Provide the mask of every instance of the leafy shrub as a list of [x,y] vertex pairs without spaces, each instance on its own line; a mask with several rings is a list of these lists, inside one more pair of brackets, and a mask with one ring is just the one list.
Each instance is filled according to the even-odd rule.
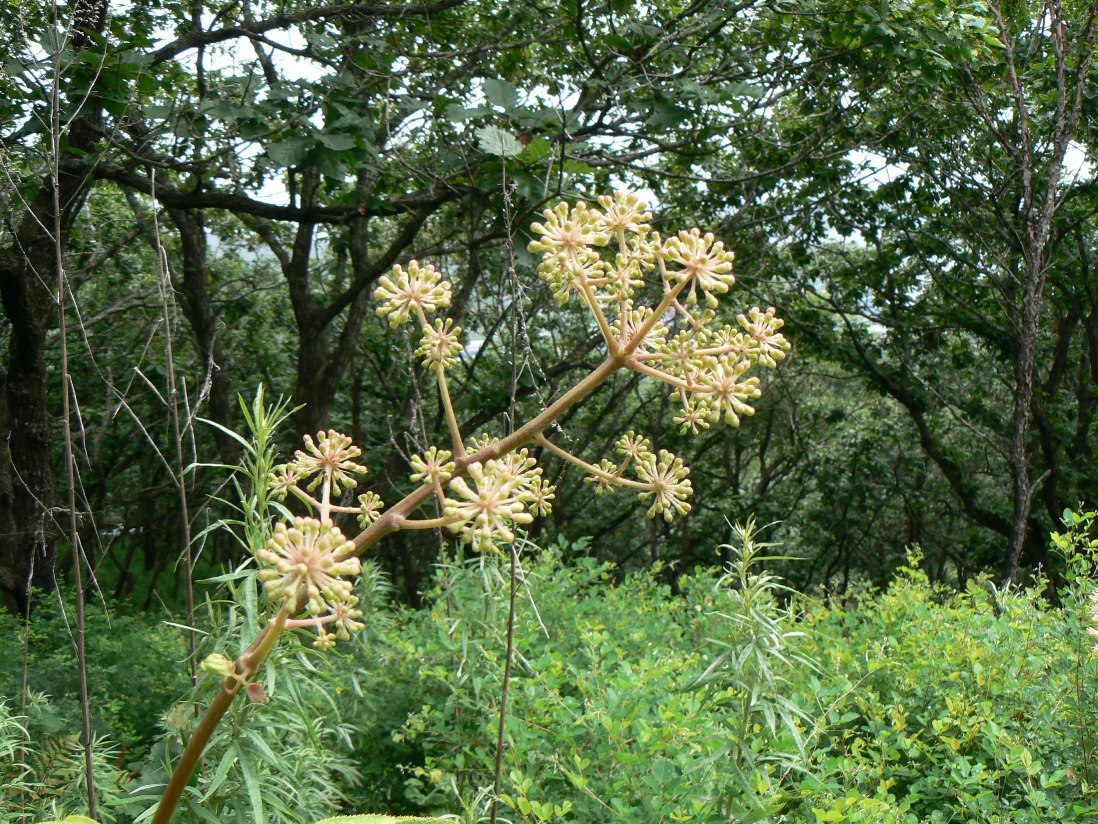
[[[188,787],[174,821],[181,822],[254,822],[258,824],[300,824],[344,809],[361,783],[359,763],[353,754],[362,737],[353,716],[370,714],[370,707],[385,699],[370,689],[370,681],[356,664],[389,624],[384,605],[388,585],[375,566],[366,563],[357,587],[365,627],[347,647],[320,654],[306,644],[291,641],[277,652],[278,666],[267,668],[261,681],[267,702],[237,703],[214,735],[202,760],[205,765]],[[165,731],[131,785],[130,814],[150,813],[168,779],[171,764],[198,721],[198,711],[218,686],[217,679],[202,678],[195,691],[165,714],[162,724]],[[232,596],[226,603],[210,603],[210,622],[226,628],[216,647],[202,651],[231,653],[249,643],[259,622],[256,571],[246,566],[221,578]]]
[[[157,727],[158,716],[190,686],[183,663],[187,651],[180,633],[141,613],[131,614],[88,608],[86,615],[86,637],[89,687],[94,729],[106,735],[125,753],[146,748]],[[80,730],[79,685],[74,649],[70,633],[71,607],[67,619],[60,609],[54,610],[42,605],[27,629],[18,617],[0,612],[0,697],[16,707],[23,692],[25,660],[28,690],[50,695],[49,703],[28,719],[32,738],[73,734]]]
[[802,701],[818,704],[823,720],[813,758],[813,772],[802,781],[797,820],[907,822],[967,821],[1026,822],[1080,820],[1098,815],[1087,753],[1094,746],[1085,718],[1093,716],[1098,675],[1087,653],[1085,626],[1077,597],[1062,610],[1050,609],[1038,589],[997,591],[987,579],[974,581],[960,594],[932,585],[918,567],[915,556],[885,593],[864,595],[851,604],[813,604],[806,619],[807,649],[820,660],[826,673],[803,685]]
[[[51,818],[61,818],[70,813],[87,809],[84,749],[76,734],[50,735],[35,740],[28,737],[28,730],[42,725],[35,723],[42,717],[57,718],[46,696],[32,693],[28,698],[28,715],[17,715],[6,701],[0,701],[0,822],[33,822]],[[120,750],[101,735],[95,739],[93,746],[93,768],[100,805],[100,819],[107,824],[115,822],[124,797],[127,774],[116,766]]]
[[[798,759],[802,717],[781,699],[784,677],[800,664],[790,650],[799,640],[774,596],[776,581],[755,575],[748,554],[734,576],[699,575],[682,581],[683,593],[673,597],[659,569],[613,584],[613,569],[582,557],[566,566],[559,546],[536,553],[523,577],[515,629],[515,666],[510,684],[503,802],[512,821],[703,821],[766,815],[777,787],[788,780]],[[392,639],[389,691],[416,709],[393,735],[397,743],[412,746],[419,756],[405,766],[404,796],[426,812],[461,811],[468,822],[480,820],[492,785],[509,589],[508,577],[488,558],[442,568],[431,609],[403,617]],[[745,611],[744,582],[751,588],[751,609]]]

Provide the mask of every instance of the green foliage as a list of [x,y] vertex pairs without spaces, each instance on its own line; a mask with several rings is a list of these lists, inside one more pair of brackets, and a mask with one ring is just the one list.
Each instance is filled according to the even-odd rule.
[[1085,650],[1085,628],[1078,609],[1051,610],[1036,589],[999,591],[986,579],[973,581],[959,594],[931,584],[914,557],[885,593],[864,595],[847,604],[811,605],[805,619],[806,647],[821,663],[824,673],[802,685],[804,700],[818,705],[822,716],[810,774],[801,783],[802,800],[797,812],[805,820],[905,822],[971,821],[1024,822],[1082,820],[1098,814],[1088,754],[1095,744],[1090,727],[1098,676]]
[[[28,730],[40,728],[42,716],[56,717],[45,696],[33,693],[29,698],[26,716],[14,715],[12,706],[0,699],[0,824],[27,824],[49,818],[80,819],[74,810],[87,810],[87,797],[84,749],[76,734],[30,737]],[[119,819],[119,812],[124,803],[127,774],[118,767],[120,749],[101,736],[93,742],[93,767],[100,807],[101,824],[112,824]]]
[[[674,595],[659,568],[614,583],[614,571],[582,554],[582,547],[552,547],[526,559],[515,629],[516,663],[510,688],[502,800],[511,821],[941,821],[1029,822],[1087,820],[1098,812],[1091,758],[1098,671],[1090,657],[1084,597],[1054,609],[1034,590],[998,590],[983,578],[957,594],[929,582],[916,557],[885,592],[864,592],[841,603],[788,595],[776,580],[759,569],[761,545],[747,540],[724,576],[700,572],[680,578]],[[393,796],[391,764],[364,764],[365,787],[385,787],[386,796],[362,795],[355,804],[458,814],[464,822],[480,822],[490,801],[508,586],[502,570],[491,559],[442,567],[430,610],[400,616],[384,640],[370,648],[392,713],[358,717],[370,741],[383,740],[385,723],[407,711],[407,720],[392,730],[387,757],[403,758],[403,793]]]
[[1085,592],[1098,569],[1098,511],[1075,511],[1066,508],[1062,516],[1063,533],[1055,531],[1051,534],[1050,541],[1053,552],[1063,560],[1065,569],[1064,576],[1075,596]]
[[[1039,822],[1091,820],[1098,812],[1093,759],[1098,673],[1087,632],[1090,583],[1083,575],[1061,592],[1061,607],[1051,607],[1036,590],[998,589],[982,578],[957,594],[929,581],[916,556],[884,592],[865,591],[840,602],[791,595],[765,569],[764,547],[746,530],[723,575],[699,570],[670,584],[666,567],[617,579],[614,569],[589,557],[583,544],[523,552],[501,798],[503,818],[510,822],[667,821]],[[271,702],[239,704],[215,737],[183,799],[180,823],[309,822],[344,810],[383,809],[406,815],[455,814],[464,822],[483,822],[490,801],[509,583],[498,557],[441,566],[428,610],[393,613],[384,605],[388,586],[371,565],[359,586],[365,630],[324,656],[298,642],[283,648],[261,679]],[[22,728],[43,729],[51,707],[36,698],[28,720],[0,711],[0,771],[5,799],[25,797],[29,803],[0,821],[23,824],[84,809],[80,751],[71,737],[37,735],[24,745]],[[156,800],[168,767],[216,679],[203,677],[196,692],[162,716],[163,734],[147,757],[121,774],[118,750],[99,740],[95,751],[104,821],[129,822]],[[227,632],[208,651],[236,652],[258,625],[255,573],[246,568],[226,577],[227,600],[207,604],[210,622],[222,622]],[[1082,569],[1075,547],[1088,548],[1089,512],[1080,511],[1053,542],[1068,548],[1069,569]],[[373,820],[349,815],[338,824]]]
[[[774,580],[755,573],[750,548],[727,575],[683,579],[681,595],[673,596],[659,569],[613,584],[613,569],[584,556],[565,565],[560,545],[534,554],[524,575],[515,630],[515,667],[510,684],[504,780],[501,797],[512,821],[696,821],[731,815],[742,821],[767,814],[773,792],[788,782],[793,766],[802,762],[798,744],[806,725],[802,714],[782,699],[783,681],[796,666],[797,633],[789,632]],[[508,578],[491,559],[443,567],[430,611],[406,616],[392,637],[390,692],[415,709],[392,738],[413,748],[418,757],[405,766],[404,796],[428,812],[461,810],[465,821],[480,820],[492,782],[508,589]],[[738,658],[750,659],[740,672],[734,663]]]
[[[86,635],[89,689],[94,729],[111,730],[111,740],[126,751],[145,747],[153,735],[159,715],[172,700],[186,689],[188,681],[181,663],[187,654],[181,633],[140,612],[125,613],[89,608],[86,614]],[[11,613],[0,613],[0,697],[15,706],[23,692],[24,662],[28,690],[49,695],[49,702],[29,719],[33,739],[74,734],[80,729],[79,687],[74,648],[70,634],[74,614],[65,597],[67,613],[43,607],[28,626]]]

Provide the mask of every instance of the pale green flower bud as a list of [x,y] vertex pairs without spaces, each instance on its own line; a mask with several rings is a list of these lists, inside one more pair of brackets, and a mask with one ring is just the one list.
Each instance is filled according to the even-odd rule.
[[413,455],[410,460],[411,467],[414,471],[409,478],[415,483],[432,483],[437,481],[440,485],[445,486],[451,478],[456,467],[456,463],[452,459],[452,452],[445,450],[440,450],[432,445],[423,456]]
[[305,450],[296,450],[294,462],[289,466],[299,479],[316,476],[308,488],[311,490],[323,483],[326,477],[330,477],[332,486],[331,490],[334,495],[339,495],[343,488],[354,488],[358,482],[354,475],[367,475],[367,468],[354,462],[353,459],[361,455],[361,450],[353,445],[350,438],[334,430],[318,432],[315,440],[308,434],[304,435]]
[[637,474],[640,480],[648,484],[650,489],[639,494],[639,500],[654,499],[647,513],[650,518],[662,513],[665,521],[671,522],[675,514],[686,515],[692,507],[685,501],[692,493],[692,485],[688,479],[689,468],[684,465],[682,460],[667,450],[660,450],[658,459],[654,456],[637,463]]

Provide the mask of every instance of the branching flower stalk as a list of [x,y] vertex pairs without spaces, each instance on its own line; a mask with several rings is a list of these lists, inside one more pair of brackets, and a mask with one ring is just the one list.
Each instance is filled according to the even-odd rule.
[[[544,212],[544,222],[534,223],[530,250],[543,256],[538,270],[559,302],[577,301],[592,315],[608,351],[601,364],[532,419],[503,439],[463,439],[447,384],[447,370],[459,362],[463,348],[460,329],[449,319],[431,317],[450,305],[452,286],[433,265],[412,261],[379,280],[377,312],[396,328],[413,322],[420,328],[417,356],[434,372],[449,434],[449,448],[434,446],[411,459],[411,479],[418,487],[386,510],[376,493],[360,494],[354,507],[337,503],[367,470],[355,462],[361,451],[334,430],[307,438],[293,460],[272,474],[269,485],[278,497],[294,496],[314,514],[277,525],[269,543],[255,552],[265,593],[277,609],[275,617],[235,662],[221,655],[208,658],[203,667],[223,677],[220,692],[190,740],[152,822],[166,824],[216,725],[242,688],[255,700],[266,699],[251,681],[283,631],[298,628],[314,631],[316,647],[326,650],[362,627],[352,581],[360,570],[359,557],[384,537],[402,529],[448,529],[479,552],[494,552],[515,539],[517,530],[551,511],[554,494],[529,448],[540,448],[580,468],[601,495],[624,487],[649,504],[648,515],[670,521],[691,511],[689,468],[669,450],[651,451],[649,439],[631,431],[616,442],[619,460],[587,461],[546,438],[548,426],[623,369],[665,384],[680,410],[674,419],[684,434],[694,434],[722,420],[733,427],[755,412],[750,403],[761,394],[755,368],[775,368],[789,348],[774,310],[754,307],[730,324],[718,325],[719,302],[734,284],[732,252],[710,234],[693,229],[663,240],[651,227],[652,215],[639,195],[621,192],[598,198],[596,205],[563,202]],[[336,515],[355,515],[363,529],[349,541],[333,522]],[[435,498],[443,514],[434,518],[416,517],[418,509]],[[655,298],[645,303],[645,292],[655,292]]]

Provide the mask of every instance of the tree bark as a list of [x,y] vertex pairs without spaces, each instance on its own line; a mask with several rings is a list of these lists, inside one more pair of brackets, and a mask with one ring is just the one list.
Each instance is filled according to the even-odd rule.
[[[217,332],[217,318],[212,306],[209,280],[206,230],[202,213],[176,209],[167,210],[180,235],[182,254],[182,277],[171,275],[171,287],[180,295],[183,312],[189,323],[208,387],[208,417],[228,428],[232,428],[232,403],[227,373],[218,362],[220,355],[216,344]],[[239,454],[234,440],[219,430],[214,430],[214,438],[222,461],[229,465],[235,463]]]
[[[31,587],[53,589],[56,552],[53,519],[54,494],[51,464],[53,440],[47,365],[47,333],[56,319],[58,300],[52,289],[58,269],[57,250],[66,250],[74,221],[84,205],[92,172],[85,158],[94,158],[97,138],[102,126],[102,110],[99,100],[85,88],[81,94],[79,113],[61,137],[62,157],[53,158],[53,167],[44,174],[37,193],[18,220],[11,246],[0,251],[0,302],[11,329],[6,357],[5,408],[0,410],[0,436],[6,443],[0,474],[0,509],[5,511],[0,530],[0,596],[7,607],[23,614],[28,607]],[[75,6],[69,40],[74,53],[92,48],[103,30],[109,0],[96,0]],[[73,77],[74,89],[95,81],[93,65],[75,73],[92,73],[92,77]],[[60,226],[61,238],[52,236],[54,226]],[[53,100],[51,105],[60,105],[65,101]],[[55,202],[59,204],[60,215],[55,213]]]
[[1043,190],[1039,192],[1034,181],[1039,173],[1025,98],[1025,90],[1016,65],[1010,36],[1000,10],[996,7],[1014,95],[1020,144],[1016,151],[1023,201],[1025,270],[1018,324],[1018,356],[1015,375],[1015,393],[1009,457],[1013,476],[1013,515],[1004,575],[1008,581],[1017,582],[1020,572],[1020,560],[1026,543],[1033,496],[1048,472],[1033,479],[1030,471],[1027,444],[1035,393],[1036,349],[1039,336],[1044,287],[1047,278],[1052,220],[1058,203],[1057,191],[1062,175],[1067,147],[1080,121],[1087,77],[1095,43],[1098,3],[1092,3],[1088,9],[1079,44],[1077,64],[1073,72],[1068,67],[1068,47],[1064,37],[1069,25],[1059,4],[1050,5],[1050,30],[1055,52],[1057,96],[1050,138],[1050,152]]

